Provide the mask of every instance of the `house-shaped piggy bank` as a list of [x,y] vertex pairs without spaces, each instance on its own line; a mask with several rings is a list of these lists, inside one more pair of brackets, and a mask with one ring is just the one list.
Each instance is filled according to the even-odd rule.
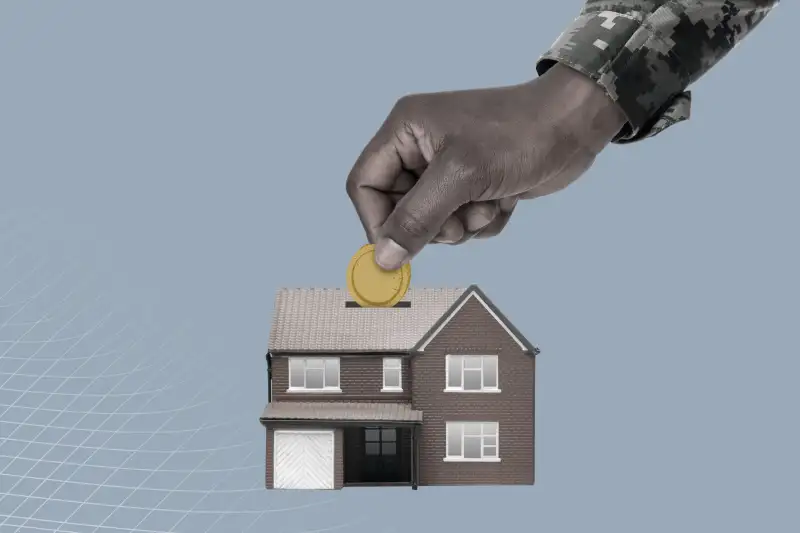
[[534,484],[534,419],[535,359],[539,351],[522,335],[477,286],[465,289],[411,288],[403,301],[391,308],[363,308],[349,299],[346,289],[281,289],[277,294],[267,356],[269,401],[259,421],[266,427],[266,487],[270,489],[333,489],[361,485],[406,485],[416,489],[419,485]]

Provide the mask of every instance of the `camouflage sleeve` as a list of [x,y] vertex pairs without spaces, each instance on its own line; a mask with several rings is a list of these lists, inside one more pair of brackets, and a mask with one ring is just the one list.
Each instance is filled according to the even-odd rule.
[[687,87],[708,71],[761,22],[768,13],[778,4],[779,0],[586,0],[585,6],[578,17],[539,60],[536,67],[540,76],[557,61],[586,74],[599,83],[618,104],[627,116],[628,124],[614,140],[617,144],[633,142],[655,135],[673,124],[689,119],[691,99]]

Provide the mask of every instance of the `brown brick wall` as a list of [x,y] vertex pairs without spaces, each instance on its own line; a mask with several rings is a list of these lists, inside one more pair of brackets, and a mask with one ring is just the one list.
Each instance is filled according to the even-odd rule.
[[[534,358],[524,352],[476,299],[471,298],[459,312],[426,348],[424,352],[415,356],[411,363],[414,408],[424,412],[424,422],[421,429],[420,456],[420,485],[514,484],[534,484],[534,438],[533,434],[534,418]],[[446,421],[482,421],[499,423],[499,463],[445,463],[445,425]],[[499,355],[498,369],[500,393],[445,393],[445,357],[449,354]]]
[[[285,429],[303,429],[310,430],[331,429],[323,427],[312,427],[301,425],[283,423],[276,425],[266,427],[266,441],[265,486],[268,489],[274,489],[273,454],[274,431]],[[343,452],[344,448],[342,428],[334,428],[334,489],[341,489],[343,486],[343,477],[344,473],[343,462]]]
[[398,393],[390,392],[381,392],[383,381],[383,357],[368,355],[340,356],[340,385],[342,393],[287,393],[289,381],[288,358],[284,356],[274,356],[272,370],[273,374],[272,391],[274,401],[340,401],[399,402],[409,402],[411,398],[411,387],[408,357],[402,359],[402,380],[403,392]]

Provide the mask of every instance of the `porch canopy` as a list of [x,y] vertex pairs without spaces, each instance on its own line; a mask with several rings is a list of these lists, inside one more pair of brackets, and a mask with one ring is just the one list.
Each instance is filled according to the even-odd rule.
[[292,422],[318,422],[362,424],[367,423],[375,424],[386,423],[401,425],[416,425],[422,423],[423,415],[422,411],[412,409],[409,404],[395,403],[342,402],[328,401],[304,402],[284,401],[269,402],[260,418],[262,424],[279,421]]

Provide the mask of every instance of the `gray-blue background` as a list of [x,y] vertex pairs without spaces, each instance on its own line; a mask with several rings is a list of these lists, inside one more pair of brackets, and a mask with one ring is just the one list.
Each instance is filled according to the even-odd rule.
[[0,356],[0,532],[346,532],[447,531],[798,532],[798,413],[798,244],[797,95],[796,3],[787,1],[741,47],[695,86],[694,119],[642,144],[608,149],[588,176],[563,193],[521,206],[506,233],[492,242],[426,250],[414,263],[414,282],[423,286],[479,284],[543,352],[538,363],[537,486],[526,488],[373,489],[287,494],[263,491],[263,430],[256,421],[265,401],[265,353],[274,293],[279,286],[341,286],[345,265],[364,237],[342,186],[351,164],[397,98],[405,93],[509,84],[531,78],[533,63],[580,7],[579,1],[398,2],[139,1],[4,1],[0,5]]

